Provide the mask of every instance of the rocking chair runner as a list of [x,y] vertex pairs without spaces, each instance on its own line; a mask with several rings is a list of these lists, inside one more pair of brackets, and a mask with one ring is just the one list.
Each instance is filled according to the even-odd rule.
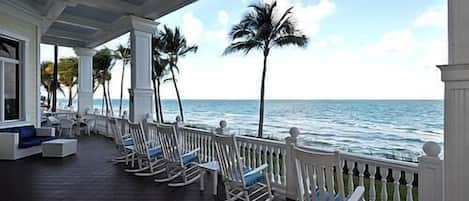
[[[234,136],[215,135],[214,140],[216,147],[219,162],[222,175],[223,174],[227,201],[237,200],[239,199],[247,201],[255,201],[264,198],[264,200],[273,200],[272,190],[270,185],[270,181],[265,170],[269,167],[266,163],[254,169],[251,169],[245,166],[243,161],[239,154],[239,152],[236,140]],[[265,180],[265,183],[261,182]]]
[[[295,147],[294,150],[296,169],[297,173],[299,200],[304,201],[362,201],[364,192],[364,186],[358,186],[350,196],[346,198],[344,191],[344,186],[342,172],[342,168],[343,166],[338,152],[329,153],[308,151]],[[338,190],[338,193],[335,192],[335,186]],[[337,180],[334,179],[336,175]]]
[[136,160],[138,161],[138,169],[127,169],[124,171],[133,173],[137,176],[152,176],[161,173],[165,171],[165,162],[162,158],[162,151],[160,147],[156,146],[149,146],[151,145],[155,145],[155,143],[147,141],[147,138],[144,132],[141,124],[137,123],[129,123],[129,127],[130,133],[132,137],[133,143],[133,149],[135,153]]
[[175,127],[171,125],[155,124],[152,125],[157,127],[159,141],[160,141],[163,153],[164,159],[167,161],[166,168],[167,177],[162,179],[155,179],[155,182],[170,182],[167,186],[174,187],[178,187],[187,185],[195,182],[200,178],[200,174],[198,166],[199,162],[198,153],[199,149],[192,150],[187,152],[183,153],[182,149],[179,145],[179,143]]

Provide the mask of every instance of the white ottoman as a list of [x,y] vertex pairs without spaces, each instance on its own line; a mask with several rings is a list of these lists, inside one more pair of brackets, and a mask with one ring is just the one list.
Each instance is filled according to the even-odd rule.
[[49,141],[42,143],[42,156],[45,157],[65,157],[76,153],[77,149],[77,140],[75,139],[58,139]]

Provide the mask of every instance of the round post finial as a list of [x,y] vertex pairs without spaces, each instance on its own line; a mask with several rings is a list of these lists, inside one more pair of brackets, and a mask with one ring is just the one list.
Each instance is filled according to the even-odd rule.
[[176,116],[176,122],[175,123],[177,128],[179,128],[184,127],[184,123],[181,118],[180,116]]
[[216,134],[227,134],[227,122],[225,120],[221,120],[219,123],[219,128],[216,128],[215,131]]
[[227,122],[224,120],[222,120],[219,122],[220,128],[225,129],[223,128],[227,128]]
[[291,127],[289,132],[291,137],[295,139],[299,136],[300,132],[298,128],[296,127]]
[[426,156],[434,157],[438,157],[441,152],[441,148],[438,144],[438,143],[431,141],[427,141],[423,146],[423,150]]
[[122,118],[125,119],[127,119],[127,112],[125,109],[122,114]]

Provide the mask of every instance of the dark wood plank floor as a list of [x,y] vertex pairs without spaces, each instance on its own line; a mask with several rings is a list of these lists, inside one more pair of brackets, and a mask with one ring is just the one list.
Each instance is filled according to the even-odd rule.
[[152,178],[143,178],[134,176],[123,171],[123,166],[114,166],[108,160],[115,154],[115,150],[111,140],[100,136],[93,136],[89,137],[80,137],[78,145],[78,154],[61,159],[43,158],[39,155],[32,156],[21,160],[13,161],[0,161],[0,201],[79,201],[104,201],[108,200],[119,201],[136,201],[157,200],[180,201],[218,200],[210,194],[211,185],[206,184],[207,188],[205,192],[199,191],[199,186],[198,182],[186,187],[178,188],[171,188],[164,184],[160,184],[153,182]]

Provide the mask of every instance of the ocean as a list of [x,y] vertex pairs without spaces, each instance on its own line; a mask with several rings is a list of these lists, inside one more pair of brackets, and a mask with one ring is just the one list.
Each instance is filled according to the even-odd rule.
[[[291,127],[298,127],[302,133],[299,137],[300,144],[326,149],[334,149],[385,158],[409,161],[415,161],[423,154],[422,147],[425,142],[431,140],[443,145],[443,102],[439,100],[267,100],[265,104],[264,136],[281,140],[290,135],[288,132]],[[209,129],[217,128],[219,120],[226,120],[231,133],[239,135],[256,135],[258,120],[258,100],[184,100],[183,105],[186,124]],[[163,100],[164,121],[173,121],[178,114],[177,100]],[[112,101],[114,111],[118,111],[119,100],[115,99]],[[102,100],[95,100],[95,108],[101,108]],[[124,108],[128,111],[128,101],[124,100]],[[60,100],[63,105],[66,100]]]

